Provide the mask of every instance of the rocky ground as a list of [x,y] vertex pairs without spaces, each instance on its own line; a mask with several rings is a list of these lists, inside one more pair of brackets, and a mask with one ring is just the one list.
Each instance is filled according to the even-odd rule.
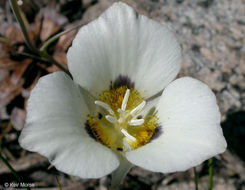
[[[214,190],[245,190],[245,152],[243,146],[245,142],[245,47],[245,0],[239,0],[136,0],[123,0],[139,12],[161,23],[166,23],[175,34],[182,46],[183,58],[183,65],[179,76],[191,76],[204,82],[210,86],[217,96],[217,101],[222,114],[222,124],[229,148],[224,154],[216,158],[214,164]],[[36,75],[31,81],[27,80],[26,70],[29,66],[29,59],[22,59],[22,68],[15,69],[15,60],[6,58],[6,52],[4,59],[8,64],[8,68],[0,60],[0,112],[1,126],[0,124],[2,151],[12,165],[26,181],[34,182],[36,187],[44,189],[58,189],[56,177],[64,190],[73,189],[107,189],[110,180],[110,176],[95,180],[83,180],[58,172],[55,168],[47,169],[49,165],[46,159],[37,154],[27,153],[18,146],[17,139],[19,132],[23,126],[25,114],[25,103],[29,93],[35,82],[40,76],[56,70],[54,66],[46,65],[41,71],[36,68],[32,68]],[[44,12],[53,12],[43,22],[48,28],[39,31],[41,42],[45,41],[49,36],[80,23],[85,24],[99,16],[104,10],[112,4],[115,0],[83,0],[82,9],[71,12],[67,7],[66,1],[54,2],[46,0],[39,0],[38,4]],[[185,190],[194,189],[193,176],[193,171],[191,170],[185,172],[165,175],[158,173],[154,173],[135,167],[128,174],[121,188],[126,189],[132,189]],[[11,37],[11,33],[6,32],[9,25],[15,25],[14,19],[10,12],[8,3],[0,0],[0,32],[3,37],[7,33]],[[58,61],[65,60],[65,54],[76,32],[74,31],[60,38],[52,51],[53,55]],[[197,168],[199,179],[199,189],[208,189],[208,171],[207,162]],[[0,188],[4,189],[3,182],[15,179],[6,167],[0,162]],[[18,52],[22,51],[24,46],[18,46]],[[23,43],[23,39],[14,39],[19,43]],[[26,12],[31,15],[30,11],[26,7]],[[37,18],[34,27],[38,25]],[[0,57],[3,61],[3,52]],[[10,120],[12,125],[8,126]],[[12,86],[9,86],[9,80]]]

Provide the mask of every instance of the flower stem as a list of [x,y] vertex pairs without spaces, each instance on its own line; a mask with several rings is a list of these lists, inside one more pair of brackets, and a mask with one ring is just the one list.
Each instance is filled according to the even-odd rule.
[[47,60],[51,63],[55,65],[60,69],[70,76],[71,78],[71,75],[69,71],[55,60],[54,58],[47,53],[45,52],[39,51],[39,55]]
[[[24,183],[18,175],[16,171],[14,169],[2,155],[0,151],[0,158],[4,164],[8,167],[11,172],[15,177],[19,183]],[[28,190],[31,190],[29,189],[31,188],[27,187]]]
[[212,190],[213,184],[213,158],[210,158],[208,162],[209,170],[209,190]]
[[31,54],[24,52],[20,52],[15,55],[25,56],[26,58],[30,58],[38,61],[47,62],[49,63],[49,61],[44,58]]
[[124,156],[120,155],[118,155],[120,161],[120,165],[119,166],[112,174],[112,178],[110,190],[118,190],[121,183],[124,178],[128,172],[132,167],[133,166]]
[[9,0],[11,7],[18,22],[21,28],[21,30],[23,34],[25,40],[28,47],[32,52],[36,54],[42,58],[44,58],[50,62],[51,63],[55,65],[60,69],[70,76],[72,76],[71,75],[67,69],[53,59],[53,57],[49,55],[46,51],[41,51],[34,46],[32,45],[27,32],[23,19],[21,16],[21,13],[17,4],[16,0]]
[[195,190],[198,190],[198,176],[196,171],[196,167],[193,168],[194,172],[194,178],[195,186]]
[[49,39],[44,43],[40,49],[40,51],[44,52],[42,51],[45,51],[46,53],[48,46],[49,48],[49,45],[59,38],[61,36],[72,31],[73,30],[74,30],[79,28],[83,25],[85,24],[80,24],[76,25],[76,26],[72,28],[59,33]]
[[16,19],[18,22],[21,28],[21,30],[22,32],[27,45],[29,48],[31,50],[36,53],[38,53],[38,49],[36,48],[32,45],[27,32],[23,19],[22,19],[20,11],[18,6],[16,0],[9,0],[11,7],[16,18]]
[[60,190],[62,190],[62,188],[57,176],[56,175],[56,179],[59,189]]

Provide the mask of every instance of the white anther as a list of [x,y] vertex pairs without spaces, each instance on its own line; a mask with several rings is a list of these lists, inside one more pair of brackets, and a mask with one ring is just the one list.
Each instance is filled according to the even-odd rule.
[[121,107],[121,108],[124,112],[126,109],[127,104],[129,97],[130,93],[130,89],[127,89],[125,94],[123,100]]
[[130,140],[132,141],[136,141],[136,138],[129,134],[125,129],[121,129],[121,131],[124,135],[126,137]]
[[133,119],[129,121],[128,124],[132,126],[138,126],[143,124],[144,123],[144,119],[137,119],[133,120]]
[[117,122],[117,119],[114,117],[110,115],[106,115],[105,117],[107,120],[108,121],[113,124]]
[[146,104],[146,101],[143,101],[133,109],[130,113],[132,116],[136,115],[138,113],[143,109]]
[[128,142],[127,142],[126,138],[127,137],[123,138],[123,145],[125,149],[125,151],[131,151],[132,149]]
[[111,109],[109,105],[101,101],[97,100],[95,102],[96,105],[100,106],[110,113],[112,115],[114,115],[114,111]]

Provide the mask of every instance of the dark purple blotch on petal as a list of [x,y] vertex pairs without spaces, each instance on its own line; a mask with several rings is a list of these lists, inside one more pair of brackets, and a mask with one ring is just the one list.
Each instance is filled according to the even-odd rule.
[[150,142],[153,140],[157,139],[159,136],[163,134],[162,126],[158,126],[155,130],[153,135],[150,140]]
[[110,89],[114,89],[118,88],[122,86],[127,86],[128,89],[134,88],[134,84],[130,79],[128,76],[119,75],[115,80],[114,82],[111,82],[110,87]]
[[86,121],[85,125],[85,129],[88,135],[92,138],[97,141],[97,140],[92,131],[89,125],[88,121]]

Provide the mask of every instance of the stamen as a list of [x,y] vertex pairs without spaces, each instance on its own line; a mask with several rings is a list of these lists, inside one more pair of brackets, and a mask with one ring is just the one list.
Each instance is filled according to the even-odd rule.
[[125,94],[123,100],[121,107],[121,108],[124,112],[126,109],[127,104],[130,93],[130,89],[127,89]]
[[114,115],[114,111],[111,109],[109,105],[101,101],[97,100],[94,102],[94,103],[99,106],[100,106],[110,113],[112,115]]
[[108,121],[113,124],[117,122],[117,119],[114,117],[110,115],[106,115],[105,117],[107,120]]
[[143,109],[146,104],[146,101],[143,101],[133,109],[130,113],[132,116],[136,115],[138,113]]
[[123,138],[123,145],[125,149],[125,151],[131,151],[132,149],[128,142],[127,142],[126,138],[127,137]]
[[136,141],[136,138],[129,134],[125,129],[121,129],[121,131],[125,136],[126,137],[130,140],[132,141]]
[[138,126],[143,124],[144,123],[144,119],[137,119],[133,120],[133,119],[129,121],[128,124],[132,126]]

